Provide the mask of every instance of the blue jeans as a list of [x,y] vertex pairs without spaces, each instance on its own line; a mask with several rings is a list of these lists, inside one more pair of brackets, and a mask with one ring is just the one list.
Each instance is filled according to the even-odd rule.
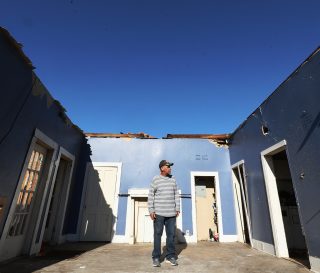
[[167,238],[166,239],[166,248],[167,252],[166,254],[166,258],[169,259],[173,257],[175,258],[175,243],[176,221],[176,216],[172,217],[166,217],[158,215],[156,215],[156,219],[155,219],[153,224],[154,226],[154,248],[152,254],[152,258],[157,258],[159,259],[161,255],[161,237],[163,233],[163,227],[165,226]]

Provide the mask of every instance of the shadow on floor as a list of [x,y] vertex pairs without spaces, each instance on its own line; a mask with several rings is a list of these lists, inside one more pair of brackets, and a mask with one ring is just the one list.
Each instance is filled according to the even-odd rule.
[[107,243],[95,242],[79,242],[75,243],[68,243],[56,246],[44,246],[38,257],[37,255],[32,257],[28,256],[21,256],[0,264],[0,273],[10,273],[14,272],[25,273],[30,273],[59,262],[68,259],[76,259],[80,255],[84,253],[105,245]]
[[[176,258],[178,259],[180,254],[183,250],[187,248],[187,243],[179,243],[181,244],[176,244]],[[166,256],[166,246],[163,246],[162,250],[162,254],[160,258],[160,261],[163,262]],[[1,273],[1,270],[0,272]]]

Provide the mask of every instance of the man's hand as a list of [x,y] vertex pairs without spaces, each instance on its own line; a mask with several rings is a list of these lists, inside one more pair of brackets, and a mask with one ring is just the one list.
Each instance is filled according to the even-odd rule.
[[153,213],[150,213],[150,218],[154,221],[156,219],[156,215],[154,211]]
[[178,217],[180,215],[180,211],[177,211],[176,213],[176,217]]

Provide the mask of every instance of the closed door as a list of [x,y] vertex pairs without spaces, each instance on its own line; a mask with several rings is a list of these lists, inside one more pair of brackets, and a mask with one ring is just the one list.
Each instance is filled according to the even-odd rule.
[[30,222],[30,218],[34,209],[34,205],[36,197],[41,198],[41,193],[37,195],[37,191],[39,187],[39,182],[43,181],[42,176],[45,158],[47,152],[45,148],[37,144],[36,144],[34,149],[29,160],[26,172],[25,172],[23,181],[21,186],[19,195],[17,200],[14,214],[12,218],[7,236],[5,241],[4,252],[4,256],[8,259],[20,255],[23,251],[24,246],[28,232],[31,229],[28,224],[34,226],[34,223]]
[[147,202],[141,201],[143,202],[136,201],[136,242],[144,243],[148,243],[153,242],[153,222],[150,217],[147,205]]
[[116,167],[101,166],[101,167],[94,166],[87,169],[87,179],[86,184],[87,184],[85,196],[83,219],[82,221],[81,238],[82,241],[111,241],[113,232],[114,217],[113,212],[116,190],[116,185],[118,168]]

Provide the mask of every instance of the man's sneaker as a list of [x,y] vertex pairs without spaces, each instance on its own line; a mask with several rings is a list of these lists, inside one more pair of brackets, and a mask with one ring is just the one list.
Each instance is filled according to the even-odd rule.
[[153,267],[160,267],[161,266],[160,261],[158,258],[154,258],[153,261]]
[[167,262],[165,263],[169,263],[173,266],[177,266],[178,264],[175,258],[174,257],[167,259],[167,257],[165,261]]

